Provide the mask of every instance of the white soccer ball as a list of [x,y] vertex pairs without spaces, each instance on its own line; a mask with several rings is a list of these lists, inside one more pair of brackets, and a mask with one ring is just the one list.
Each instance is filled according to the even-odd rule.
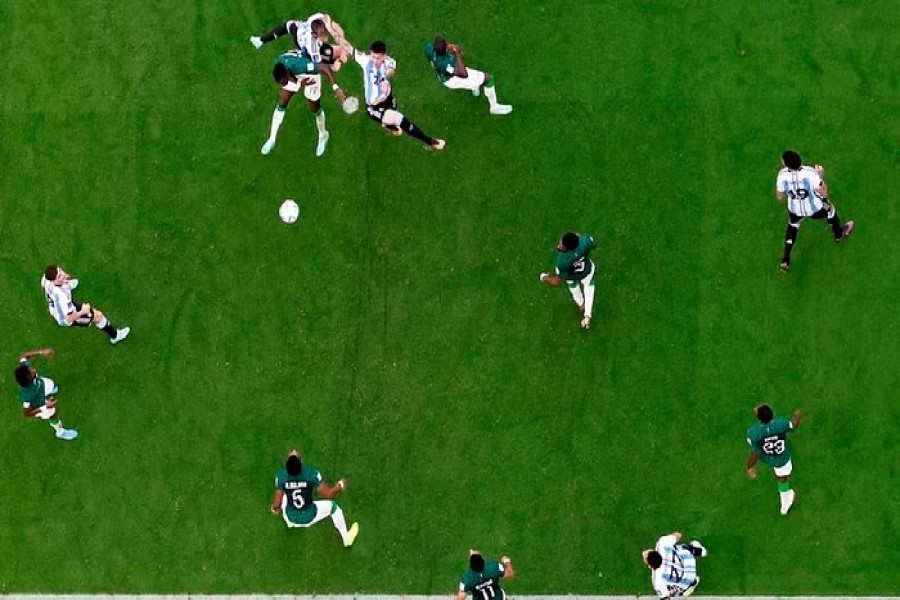
[[296,222],[300,213],[300,207],[294,200],[288,199],[282,203],[279,209],[279,216],[284,223],[289,224]]
[[349,115],[354,113],[358,110],[359,106],[359,100],[355,97],[349,96],[351,97],[347,97],[342,106],[345,113]]

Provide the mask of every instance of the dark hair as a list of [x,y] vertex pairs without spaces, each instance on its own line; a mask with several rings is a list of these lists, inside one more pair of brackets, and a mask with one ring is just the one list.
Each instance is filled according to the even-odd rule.
[[325,22],[321,19],[316,19],[311,23],[311,27],[314,32],[320,31],[325,28]]
[[578,247],[579,239],[577,233],[573,232],[567,232],[562,239],[562,243],[564,247],[568,250],[574,250]]
[[757,407],[756,411],[756,415],[760,422],[767,424],[771,422],[774,417],[773,411],[771,407],[765,404],[764,404]]
[[441,36],[436,36],[433,41],[433,46],[434,50],[437,55],[442,55],[446,54],[447,50],[447,44],[446,39]]
[[798,170],[802,165],[802,160],[799,154],[792,150],[786,150],[782,155],[782,160],[785,166],[790,169],[794,170]]
[[323,43],[320,48],[321,63],[328,64],[333,64],[335,60],[334,57],[334,50],[332,46],[327,43]]
[[14,371],[15,380],[20,386],[24,388],[29,386],[31,382],[30,371],[29,366],[24,363],[20,363]]
[[653,550],[648,553],[647,558],[647,562],[649,566],[653,569],[658,569],[662,564],[662,556],[655,550]]
[[272,72],[273,77],[276,82],[280,83],[288,74],[288,70],[286,66],[281,62],[277,62],[274,66]]
[[44,276],[49,282],[55,280],[58,275],[59,268],[58,265],[50,265],[45,269]]
[[302,470],[302,462],[299,456],[295,455],[290,455],[285,464],[286,471],[292,476],[296,476],[300,474]]
[[479,553],[475,553],[470,555],[469,560],[469,566],[471,570],[477,573],[481,573],[485,567],[485,560],[483,556]]
[[386,43],[380,40],[376,40],[371,44],[370,48],[370,52],[374,53],[383,54],[387,52],[387,48]]

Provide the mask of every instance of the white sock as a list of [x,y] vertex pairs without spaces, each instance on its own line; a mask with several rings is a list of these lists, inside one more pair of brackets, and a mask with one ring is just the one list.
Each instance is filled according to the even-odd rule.
[[574,287],[570,287],[569,291],[577,305],[584,306],[585,299],[580,286],[576,284]]
[[108,325],[108,319],[104,316],[97,324],[98,328],[102,329]]
[[275,109],[273,114],[270,129],[270,133],[269,140],[274,142],[276,140],[278,132],[284,119],[285,112],[280,106]]
[[498,103],[497,95],[495,86],[486,87],[484,89],[485,96],[487,99],[491,108],[494,108]]
[[64,429],[61,423],[61,421],[56,421],[55,423],[51,422],[51,425],[55,431],[57,435],[61,434]]
[[592,318],[592,310],[594,301],[595,287],[591,284],[586,284],[584,287],[585,304],[584,305],[584,316],[588,318]]
[[335,527],[341,536],[344,543],[348,543],[348,532],[344,514],[341,508],[336,506],[336,510],[331,514],[331,518]]
[[320,109],[318,113],[315,114],[316,123],[320,137],[327,132],[326,127],[325,114],[323,109]]

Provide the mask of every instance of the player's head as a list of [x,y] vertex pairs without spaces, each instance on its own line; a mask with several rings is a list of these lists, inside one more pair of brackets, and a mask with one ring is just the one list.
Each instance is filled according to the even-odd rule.
[[647,553],[646,558],[646,562],[648,566],[652,569],[658,569],[662,564],[662,557],[660,553],[655,550],[652,550]]
[[65,273],[62,268],[57,265],[49,265],[45,270],[44,275],[45,279],[57,285],[62,285],[65,281]]
[[386,43],[380,40],[375,40],[370,47],[370,55],[376,67],[380,67],[384,60],[387,52],[387,48]]
[[447,43],[446,39],[441,36],[436,36],[433,41],[433,46],[434,50],[437,55],[445,55],[447,51]]
[[469,555],[469,568],[473,571],[477,573],[483,572],[485,565],[485,560],[482,554],[476,552]]
[[792,150],[787,150],[781,156],[783,165],[789,169],[794,170],[799,170],[802,164],[802,160],[799,154]]
[[570,251],[574,250],[578,247],[579,239],[578,234],[574,232],[568,232],[563,235],[558,246],[558,250],[563,251]]
[[327,29],[325,23],[322,19],[315,19],[311,25],[311,29],[314,36],[318,39],[327,39]]
[[36,376],[36,372],[33,367],[24,363],[18,365],[14,371],[15,381],[22,387],[28,387],[32,382]]
[[292,453],[287,459],[285,464],[285,468],[288,474],[292,476],[296,476],[300,474],[303,466],[302,461],[299,455]]
[[774,417],[773,409],[767,404],[762,404],[756,407],[755,412],[758,419],[761,423],[766,424],[770,423]]
[[286,66],[282,62],[277,62],[274,66],[272,71],[273,79],[279,84],[283,86],[287,84],[290,80],[290,74]]

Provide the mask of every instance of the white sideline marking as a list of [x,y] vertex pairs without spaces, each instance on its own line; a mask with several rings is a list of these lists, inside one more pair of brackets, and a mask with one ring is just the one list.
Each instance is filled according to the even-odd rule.
[[[342,595],[204,595],[200,594],[172,595],[132,595],[104,594],[92,595],[78,594],[56,595],[34,594],[16,594],[0,595],[3,600],[451,600],[452,593],[440,595],[388,595],[366,594]],[[899,600],[900,596],[707,596],[697,594],[697,600],[872,600]],[[510,597],[520,600],[658,600],[658,596],[643,596],[629,595],[607,596],[569,595],[525,595],[509,594]]]

